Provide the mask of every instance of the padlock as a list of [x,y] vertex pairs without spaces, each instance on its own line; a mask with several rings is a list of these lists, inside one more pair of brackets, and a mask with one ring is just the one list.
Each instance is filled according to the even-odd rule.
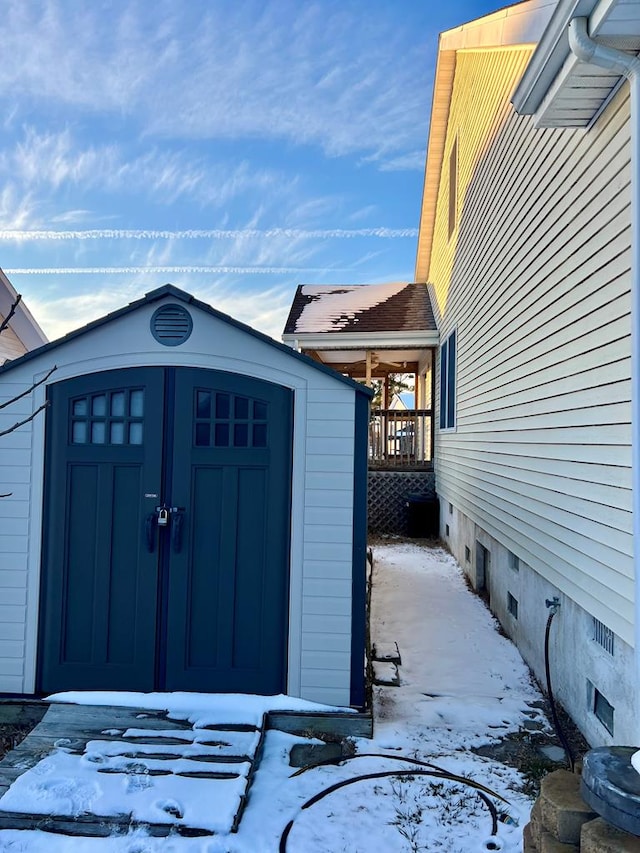
[[157,523],[158,526],[161,527],[167,526],[169,522],[169,507],[158,507],[157,512],[158,512]]

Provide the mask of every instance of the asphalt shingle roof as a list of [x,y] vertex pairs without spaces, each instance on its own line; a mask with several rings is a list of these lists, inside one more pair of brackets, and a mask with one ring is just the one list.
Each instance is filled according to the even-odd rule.
[[283,334],[405,331],[438,331],[427,288],[423,283],[400,283],[376,285],[298,285]]

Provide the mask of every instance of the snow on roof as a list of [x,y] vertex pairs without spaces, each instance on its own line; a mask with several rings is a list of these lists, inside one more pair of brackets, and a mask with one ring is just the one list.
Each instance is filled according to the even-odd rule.
[[436,330],[427,289],[424,285],[404,282],[392,282],[372,285],[302,285],[298,287],[285,328],[285,334],[315,333],[349,331],[375,331]]

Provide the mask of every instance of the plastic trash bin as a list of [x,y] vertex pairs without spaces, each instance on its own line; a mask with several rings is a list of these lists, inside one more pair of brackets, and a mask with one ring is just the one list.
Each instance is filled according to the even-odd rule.
[[439,502],[437,496],[414,493],[410,493],[406,497],[407,519],[407,533],[410,538],[439,538]]

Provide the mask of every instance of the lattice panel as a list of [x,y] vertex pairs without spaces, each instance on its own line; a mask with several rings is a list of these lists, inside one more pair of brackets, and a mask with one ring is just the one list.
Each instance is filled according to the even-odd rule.
[[407,494],[414,493],[435,496],[435,476],[433,471],[380,471],[370,470],[368,474],[368,525],[370,533],[406,535],[408,531],[407,520]]

